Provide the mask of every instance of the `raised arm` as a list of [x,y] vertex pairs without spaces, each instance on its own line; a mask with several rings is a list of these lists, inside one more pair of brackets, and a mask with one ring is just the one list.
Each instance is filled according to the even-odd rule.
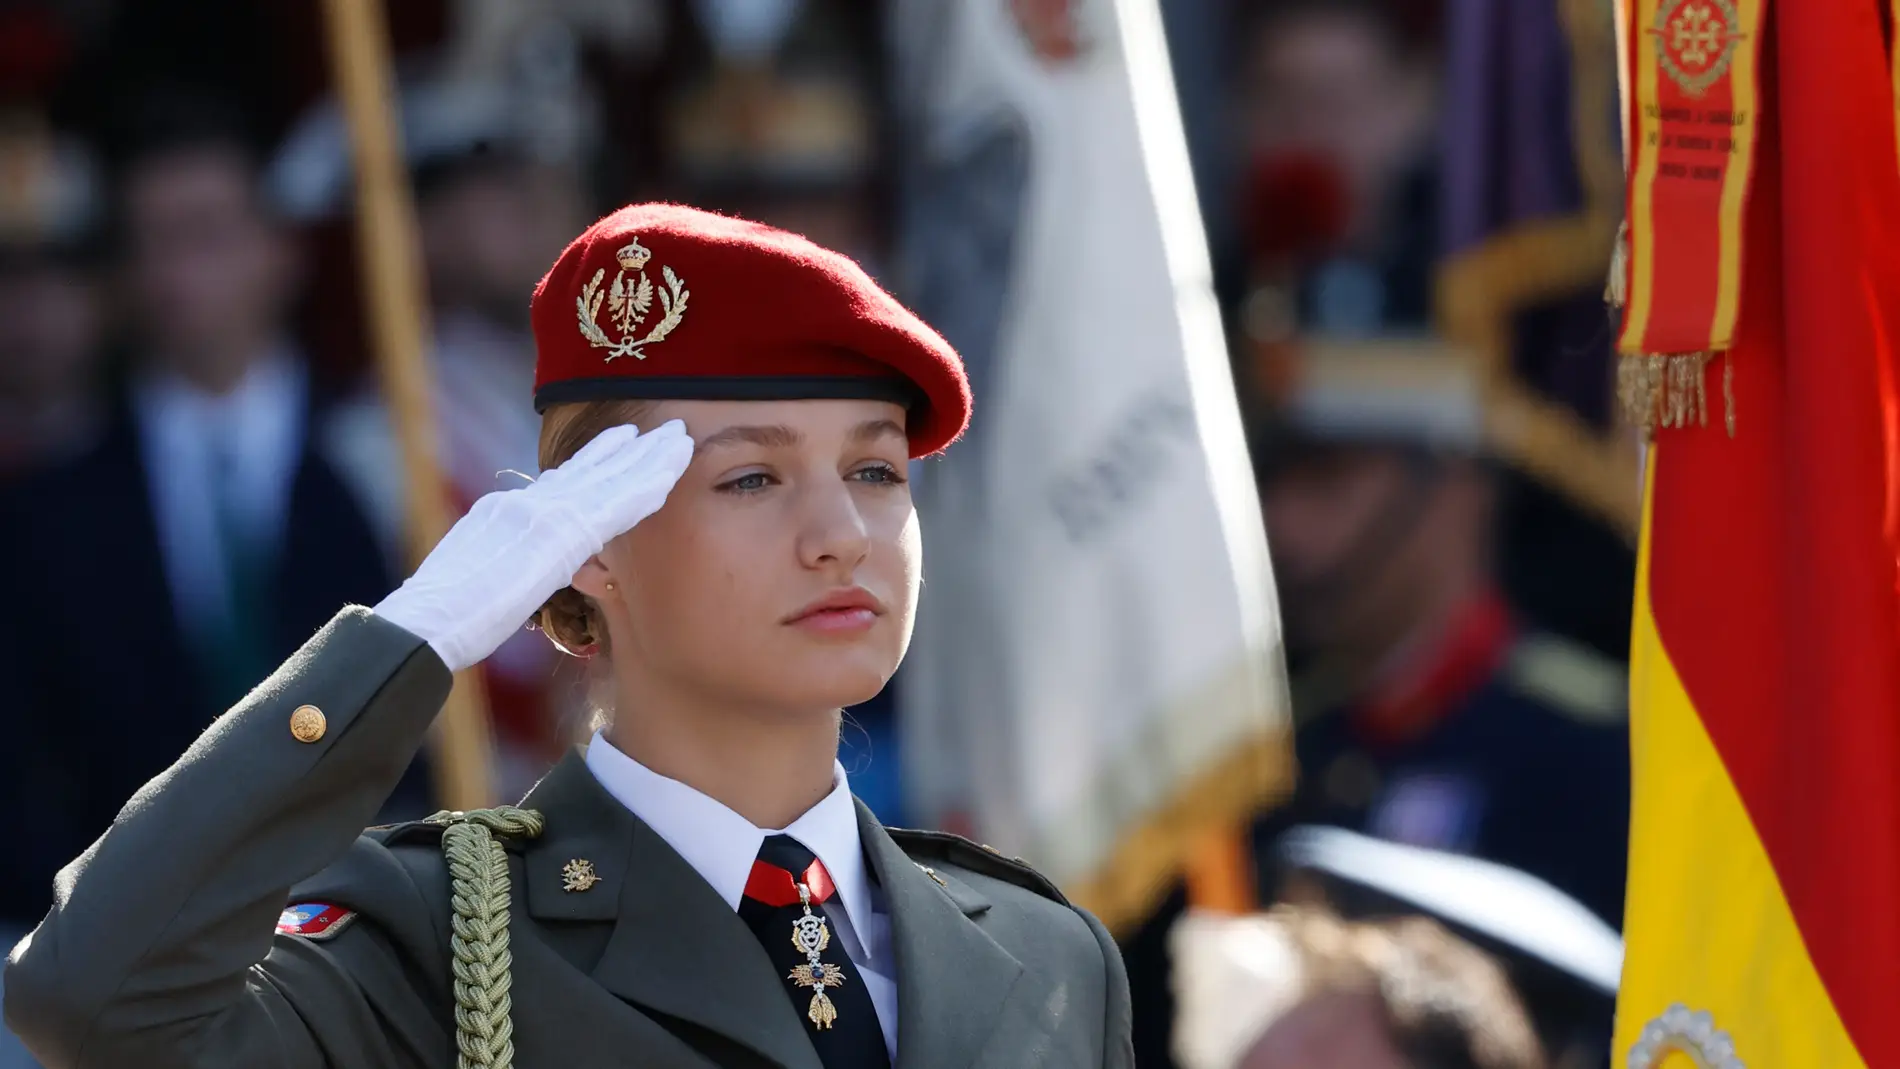
[[[646,435],[616,427],[530,487],[489,495],[453,528],[414,576],[374,610],[348,608],[233,710],[216,720],[175,765],[139,790],[100,840],[60,873],[50,914],[8,961],[5,1020],[50,1069],[99,1066],[381,1069],[433,1063],[453,1051],[447,1033],[417,1022],[448,1020],[449,1006],[432,1004],[448,984],[424,895],[405,867],[359,832],[381,806],[420,746],[457,669],[485,658],[607,541],[658,509],[690,459],[692,446],[677,423]],[[321,943],[272,934],[291,887],[328,867],[325,883],[351,887],[362,913],[352,929]]]

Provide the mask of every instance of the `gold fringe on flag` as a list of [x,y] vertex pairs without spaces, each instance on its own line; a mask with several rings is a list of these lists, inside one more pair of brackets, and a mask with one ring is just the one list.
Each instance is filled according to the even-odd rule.
[[[1682,354],[1623,354],[1618,357],[1617,394],[1626,419],[1650,438],[1658,428],[1678,428],[1707,425],[1709,409],[1706,387],[1706,367],[1716,354],[1705,352]],[[1629,254],[1628,221],[1619,224],[1604,293],[1606,303],[1619,311],[1626,304]],[[1724,418],[1728,436],[1734,437],[1736,430],[1732,362],[1723,360]]]
[[1658,428],[1682,428],[1691,424],[1706,425],[1708,408],[1703,372],[1712,354],[1704,353],[1671,355],[1640,354],[1620,357],[1618,369],[1618,395],[1625,414],[1632,424],[1651,434]]

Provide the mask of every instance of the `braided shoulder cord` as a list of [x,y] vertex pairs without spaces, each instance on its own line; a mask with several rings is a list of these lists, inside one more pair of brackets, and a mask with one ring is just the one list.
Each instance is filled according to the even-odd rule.
[[511,900],[506,855],[496,835],[535,839],[545,826],[540,812],[505,806],[489,809],[436,813],[428,822],[444,825],[442,846],[451,876],[452,927],[451,946],[459,1069],[512,1069],[511,963],[508,926]]

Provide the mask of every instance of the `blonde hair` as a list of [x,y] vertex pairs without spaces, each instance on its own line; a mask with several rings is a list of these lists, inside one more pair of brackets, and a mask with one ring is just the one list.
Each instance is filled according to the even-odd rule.
[[[566,461],[605,430],[618,425],[635,424],[651,414],[655,402],[640,400],[618,400],[572,403],[553,406],[544,413],[537,456],[541,470],[548,471]],[[564,653],[583,656],[604,647],[607,635],[595,601],[571,587],[564,587],[546,600],[532,622]]]

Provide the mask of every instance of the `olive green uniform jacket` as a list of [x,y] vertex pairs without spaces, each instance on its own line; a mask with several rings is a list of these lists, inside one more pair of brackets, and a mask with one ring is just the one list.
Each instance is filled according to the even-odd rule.
[[[422,743],[450,687],[450,672],[420,639],[358,607],[345,610],[242,703],[214,722],[178,762],[135,794],[106,834],[58,876],[55,907],[7,963],[5,1021],[50,1069],[229,1067],[271,1069],[452,1067],[458,1062],[450,883],[439,825],[424,822],[362,832]],[[539,837],[505,838],[513,1063],[521,1069],[767,1067],[822,1069],[782,979],[745,923],[677,853],[598,785],[577,754],[569,756],[522,803],[545,821]],[[860,805],[863,847],[891,916],[899,995],[897,1069],[1132,1066],[1127,978],[1109,935],[1029,869],[947,835],[887,831]],[[320,939],[276,932],[280,910],[300,902],[330,902],[358,914]],[[308,704],[325,714],[322,737],[300,742],[289,727],[293,712]],[[584,891],[567,890],[562,869],[583,858],[599,879]]]

